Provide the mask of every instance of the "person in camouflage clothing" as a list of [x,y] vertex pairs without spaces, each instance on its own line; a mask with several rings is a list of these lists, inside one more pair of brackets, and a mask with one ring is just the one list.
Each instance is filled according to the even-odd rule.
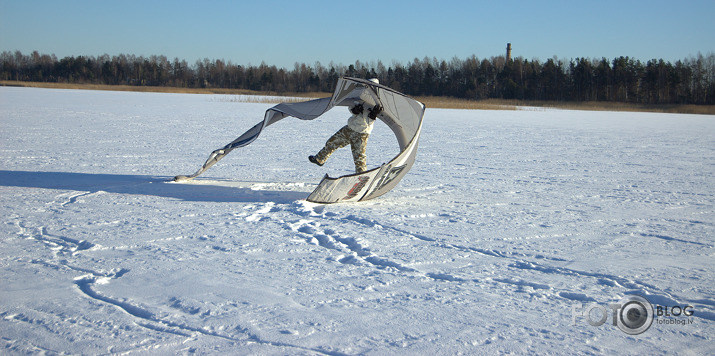
[[372,130],[376,118],[383,109],[379,104],[366,110],[363,101],[355,101],[349,108],[352,115],[348,120],[347,125],[343,127],[327,140],[326,145],[314,156],[309,156],[309,161],[320,166],[322,166],[334,151],[350,144],[355,167],[356,173],[361,173],[366,171],[366,149],[367,141]]

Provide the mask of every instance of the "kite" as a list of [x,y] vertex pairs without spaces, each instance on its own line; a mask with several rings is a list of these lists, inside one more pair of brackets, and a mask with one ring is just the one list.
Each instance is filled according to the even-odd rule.
[[414,163],[425,110],[424,104],[388,87],[363,79],[344,77],[338,80],[334,94],[330,97],[295,103],[281,103],[267,110],[262,121],[222,148],[213,151],[200,169],[190,176],[178,175],[173,180],[179,182],[192,179],[200,175],[236,148],[245,146],[253,142],[265,128],[287,117],[293,117],[304,120],[314,120],[337,105],[347,107],[356,100],[361,100],[371,105],[379,104],[384,108],[378,118],[392,130],[399,144],[400,152],[388,162],[364,172],[332,178],[326,174],[319,184],[305,200],[317,203],[329,203],[362,201],[379,197],[394,188],[408,172]]

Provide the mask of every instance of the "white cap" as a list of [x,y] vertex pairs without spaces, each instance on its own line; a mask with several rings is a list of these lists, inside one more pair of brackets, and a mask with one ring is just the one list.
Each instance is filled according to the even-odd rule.
[[373,78],[369,79],[369,81],[375,83],[375,84],[379,84],[379,80],[376,78]]

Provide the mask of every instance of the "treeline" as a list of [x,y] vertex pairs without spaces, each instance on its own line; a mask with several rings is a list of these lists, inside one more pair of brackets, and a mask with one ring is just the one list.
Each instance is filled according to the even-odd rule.
[[0,54],[0,80],[148,86],[167,86],[185,88],[227,88],[279,92],[331,92],[338,78],[344,76],[367,78],[377,77],[380,82],[407,94],[417,96],[446,96],[471,99],[485,99],[489,98],[556,101],[602,101],[650,104],[715,104],[715,54],[700,55],[672,63],[661,60],[642,61],[627,57],[594,59],[578,58],[566,62],[555,58],[544,61],[526,59],[518,57],[508,61],[502,56],[480,59],[474,56],[464,59],[454,58],[449,61],[426,58],[406,64],[396,63],[386,67],[382,62],[372,63],[356,62],[347,66],[332,64],[325,66],[317,63],[312,66],[296,63],[293,69],[279,68],[262,63],[257,66],[245,66],[219,60],[204,59],[191,64],[177,58],[170,60],[163,56],[144,57],[131,55],[73,56],[59,59],[54,55],[40,54],[36,51],[28,55],[5,51]]

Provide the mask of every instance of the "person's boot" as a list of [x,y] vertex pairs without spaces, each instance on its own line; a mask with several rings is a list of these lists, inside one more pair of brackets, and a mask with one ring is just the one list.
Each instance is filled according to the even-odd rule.
[[323,163],[320,163],[315,156],[311,155],[308,158],[310,162],[315,164],[319,166],[323,166]]

